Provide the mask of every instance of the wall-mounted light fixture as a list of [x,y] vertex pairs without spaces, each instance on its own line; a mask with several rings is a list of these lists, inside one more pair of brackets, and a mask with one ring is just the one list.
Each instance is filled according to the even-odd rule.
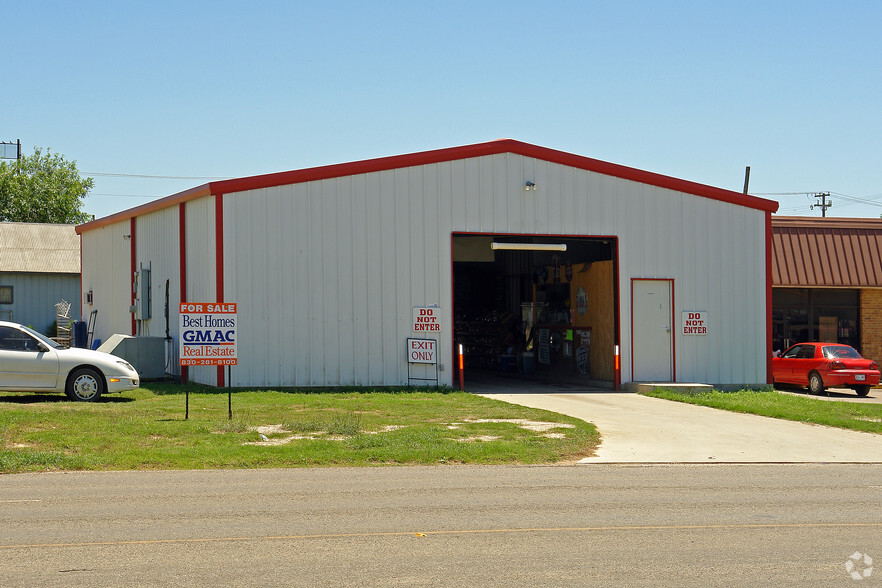
[[524,243],[511,243],[491,242],[491,249],[496,250],[509,250],[532,251],[567,251],[567,244],[546,244]]
[[529,180],[525,182],[525,191],[535,191],[537,188],[536,184],[533,182]]
[[131,239],[131,235],[129,234],[124,234],[123,237],[124,240],[127,240]]

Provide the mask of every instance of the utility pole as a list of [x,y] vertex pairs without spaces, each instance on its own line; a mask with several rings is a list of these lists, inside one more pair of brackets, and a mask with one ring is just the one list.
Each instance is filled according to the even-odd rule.
[[815,194],[814,193],[814,197],[820,200],[814,204],[810,206],[811,211],[816,207],[820,208],[822,212],[822,217],[826,217],[826,210],[833,205],[832,201],[827,201],[831,194],[828,192],[821,193]]

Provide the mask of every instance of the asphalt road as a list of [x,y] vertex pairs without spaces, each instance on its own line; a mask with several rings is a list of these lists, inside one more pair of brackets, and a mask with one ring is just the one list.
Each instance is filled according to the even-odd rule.
[[[0,586],[589,586],[747,586],[854,586],[845,564],[855,552],[876,558],[876,569],[860,585],[882,585],[882,464],[650,465],[591,464],[582,466],[349,468],[235,471],[99,472],[0,476]],[[870,568],[862,557],[850,567],[862,574]]]

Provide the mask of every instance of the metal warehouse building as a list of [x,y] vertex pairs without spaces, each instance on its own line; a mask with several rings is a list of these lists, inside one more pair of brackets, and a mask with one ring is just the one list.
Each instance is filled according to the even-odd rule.
[[28,325],[41,332],[55,337],[56,304],[65,301],[71,304],[71,316],[79,318],[81,311],[79,301],[80,267],[80,240],[73,225],[33,223],[3,222],[0,226],[0,320],[9,320]]
[[[411,382],[457,385],[460,347],[468,380],[471,369],[522,378],[618,387],[639,381],[701,382],[724,386],[759,385],[769,381],[771,305],[770,254],[772,201],[511,140],[500,141],[211,183],[81,226],[83,313],[99,310],[94,337],[105,339],[113,333],[167,337],[167,372],[178,374],[178,302],[236,302],[238,307],[238,364],[230,368],[192,367],[186,377],[204,384],[242,386],[402,385]],[[412,340],[428,340],[435,353],[426,361],[413,361]]]

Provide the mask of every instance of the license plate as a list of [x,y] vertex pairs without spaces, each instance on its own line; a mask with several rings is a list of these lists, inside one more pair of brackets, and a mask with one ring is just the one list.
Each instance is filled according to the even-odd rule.
[[866,379],[866,375],[864,374],[859,374],[855,375],[855,380],[858,381],[865,381]]

